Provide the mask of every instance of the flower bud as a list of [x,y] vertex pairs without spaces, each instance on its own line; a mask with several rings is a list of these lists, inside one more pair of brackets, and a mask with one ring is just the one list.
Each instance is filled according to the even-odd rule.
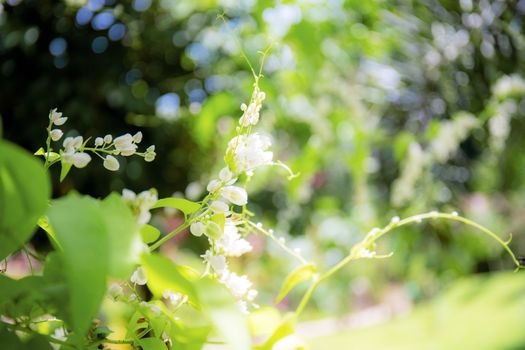
[[97,137],[95,140],[95,146],[102,146],[104,143],[104,139],[101,137]]
[[232,203],[236,205],[242,206],[246,204],[247,204],[247,194],[245,190],[243,188],[235,186],[227,186],[221,189],[221,195],[227,200]]
[[194,222],[190,227],[190,231],[193,235],[198,237],[203,235],[205,233],[206,229],[206,228],[203,223],[199,222]]
[[214,192],[218,189],[220,188],[221,184],[222,183],[218,180],[212,180],[208,183],[207,187],[207,191],[210,192]]
[[78,168],[83,168],[91,161],[91,157],[89,154],[81,152],[79,152],[74,154],[73,155],[72,159],[73,161],[73,165]]
[[222,235],[222,231],[219,225],[216,223],[212,221],[209,221],[207,224],[206,228],[206,232],[205,232],[207,236],[213,239],[219,239]]
[[62,130],[58,129],[54,129],[50,131],[50,136],[53,141],[58,141],[63,135],[63,134]]
[[103,163],[103,166],[107,169],[111,171],[116,171],[119,169],[120,165],[117,159],[111,155],[107,155]]
[[57,108],[56,108],[52,110],[51,109],[50,115],[49,117],[53,124],[58,126],[62,125],[66,122],[68,118],[66,117],[62,117],[62,113],[61,112],[57,112]]
[[210,205],[210,209],[215,213],[224,213],[228,212],[229,208],[229,206],[225,203],[223,201],[217,200],[215,201],[213,201]]
[[138,132],[134,135],[133,136],[133,142],[138,144],[139,143],[142,141],[143,136],[142,132],[138,131],[140,132]]
[[145,285],[147,282],[147,278],[145,272],[142,267],[138,267],[133,273],[130,279],[132,283],[134,283],[140,285]]
[[110,144],[111,143],[113,139],[112,135],[108,134],[109,135],[105,135],[103,139],[104,143]]

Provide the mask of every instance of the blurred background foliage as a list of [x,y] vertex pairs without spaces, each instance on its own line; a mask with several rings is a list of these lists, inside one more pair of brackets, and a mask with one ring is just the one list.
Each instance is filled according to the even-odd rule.
[[[238,41],[257,70],[263,51],[270,47],[263,70],[262,90],[267,94],[260,130],[273,136],[275,156],[301,175],[290,182],[279,168],[266,168],[250,181],[251,201],[248,207],[306,257],[328,267],[336,262],[371,228],[385,225],[393,215],[405,216],[431,210],[458,211],[506,237],[514,232],[513,250],[525,252],[525,183],[523,177],[525,150],[525,81],[521,78],[525,68],[524,1],[376,0],[283,1],[183,0],[5,0],[0,8],[0,111],[4,126],[4,137],[34,151],[44,143],[48,109],[57,107],[69,118],[67,135],[99,136],[143,130],[145,144],[156,144],[158,158],[151,164],[131,159],[113,174],[93,162],[85,171],[74,170],[64,183],[58,184],[58,169],[53,173],[55,197],[74,188],[97,197],[127,188],[137,191],[156,187],[161,197],[180,195],[199,200],[208,180],[222,165],[222,154],[240,116],[239,104],[249,99],[253,78],[234,38]],[[433,222],[399,230],[384,241],[379,251],[396,252],[391,259],[357,263],[321,287],[315,298],[316,311],[342,313],[378,302],[397,285],[413,300],[433,295],[451,280],[465,274],[512,268],[511,262],[494,242],[461,225]],[[252,236],[255,253],[239,262],[261,290],[260,303],[271,302],[292,262],[271,244]],[[183,234],[164,250],[176,259],[204,249]],[[154,223],[166,231],[181,222],[176,213],[166,212],[156,215]],[[34,239],[37,249],[47,249],[42,235]],[[281,306],[296,302],[293,293]]]

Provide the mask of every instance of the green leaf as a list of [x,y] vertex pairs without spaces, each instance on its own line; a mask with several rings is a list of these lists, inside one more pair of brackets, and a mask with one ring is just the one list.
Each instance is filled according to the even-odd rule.
[[165,198],[158,200],[156,204],[151,209],[166,207],[170,207],[178,209],[182,211],[186,215],[190,214],[199,210],[202,206],[198,203],[182,198],[169,197],[171,198]]
[[140,340],[139,339],[139,344],[142,348],[144,350],[167,350],[167,348],[163,341],[157,338],[144,338]]
[[155,227],[148,224],[144,224],[146,225],[143,225],[140,231],[140,234],[143,242],[147,244],[150,243],[154,242],[158,239],[160,235],[160,231]]
[[209,319],[215,328],[222,336],[231,349],[236,350],[247,350],[252,348],[251,341],[245,316],[240,311],[236,301],[229,291],[221,284],[208,278],[204,278],[197,281],[196,286],[199,301],[202,311]]
[[73,164],[68,162],[65,162],[62,158],[61,162],[61,166],[60,181],[61,182],[63,181],[71,169],[71,168]]
[[88,329],[92,319],[98,310],[106,289],[106,281],[108,277],[127,278],[140,259],[141,243],[138,226],[130,210],[119,195],[112,194],[102,201],[76,194],[71,194],[63,198],[54,201],[48,213],[49,226],[56,240],[60,260],[63,265],[64,275],[68,288],[68,319],[78,336],[82,336]]
[[89,197],[82,197],[77,194],[71,194],[54,202],[48,213],[49,221],[62,248],[60,253],[63,264],[63,268],[69,291],[69,319],[72,327],[78,337],[83,336],[89,328],[92,319],[96,314],[105,293],[106,285],[106,278],[109,272],[109,255],[110,243],[105,221],[100,208],[98,201]]
[[279,303],[295,286],[301,283],[310,279],[315,275],[316,269],[313,264],[308,264],[300,266],[294,270],[288,275],[284,281],[280,291],[278,295],[275,300],[275,303]]
[[131,211],[120,195],[113,193],[100,202],[101,212],[109,238],[109,273],[112,277],[119,278],[127,278],[133,271],[134,267],[138,264],[142,247],[138,225]]
[[285,316],[283,320],[277,327],[270,337],[265,341],[263,345],[259,347],[262,350],[271,350],[274,344],[285,337],[295,332],[296,317],[294,313],[290,313]]
[[147,280],[147,284],[149,288],[155,296],[160,297],[164,291],[169,290],[187,295],[190,303],[198,305],[196,292],[193,283],[194,278],[184,269],[179,266],[175,265],[172,261],[165,257],[157,254],[142,255],[142,266],[146,274]]
[[43,165],[28,152],[13,144],[5,141],[0,141],[0,259],[21,248],[31,237],[36,227],[37,220],[47,209],[51,188],[48,174]]

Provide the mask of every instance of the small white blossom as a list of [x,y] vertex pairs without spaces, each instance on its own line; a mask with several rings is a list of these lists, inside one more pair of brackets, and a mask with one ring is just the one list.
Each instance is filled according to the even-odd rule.
[[232,293],[236,298],[240,299],[244,298],[252,286],[252,282],[244,275],[240,276],[235,273],[231,272],[230,273],[224,274],[221,279],[221,282],[228,287]]
[[209,221],[206,226],[206,229],[205,234],[209,237],[213,239],[217,239],[221,237],[223,232],[222,231],[220,226],[216,223],[212,221]]
[[129,156],[133,155],[136,151],[137,147],[137,145],[133,143],[133,137],[130,133],[123,135],[116,138],[115,137],[114,144],[115,148],[119,151],[122,156]]
[[136,194],[132,191],[128,189],[123,189],[122,194],[123,199],[129,202],[131,202],[135,200],[136,198]]
[[94,140],[96,141],[94,142],[96,147],[102,146],[104,143],[104,139],[102,137],[98,137]]
[[220,192],[223,198],[236,205],[241,206],[247,204],[248,199],[246,190],[240,187],[236,186],[227,186],[223,188],[222,187],[221,192]]
[[252,250],[252,247],[250,243],[241,237],[238,233],[237,227],[234,225],[226,223],[224,227],[224,232],[222,236],[216,241],[217,248],[223,252],[227,256],[237,257],[242,255]]
[[209,250],[207,250],[205,254],[202,256],[204,260],[208,262],[216,273],[220,276],[224,275],[223,274],[228,272],[228,267],[227,262],[225,257],[221,255],[213,255],[213,253]]
[[199,222],[194,222],[190,227],[190,231],[193,235],[198,237],[203,235],[205,233],[206,229],[205,225],[203,223]]
[[50,119],[54,125],[60,126],[64,124],[66,122],[68,118],[66,117],[62,117],[62,113],[57,111],[57,108],[54,109],[50,111]]
[[207,191],[210,192],[214,192],[221,187],[221,182],[218,180],[212,180],[208,183],[207,187]]
[[140,285],[145,285],[147,282],[147,278],[145,272],[142,267],[138,267],[133,273],[130,279],[132,283],[134,283]]
[[210,204],[210,209],[215,213],[225,213],[225,214],[229,213],[229,206],[225,202],[218,200],[214,201]]
[[107,169],[111,171],[116,171],[119,169],[120,165],[117,159],[114,157],[110,155],[107,155],[105,159],[104,158],[103,166]]
[[63,142],[63,146],[66,151],[75,151],[79,149],[82,146],[83,142],[83,138],[82,136],[79,136],[75,137],[69,137],[65,138]]
[[89,162],[91,161],[91,157],[89,154],[81,152],[76,152],[78,153],[74,153],[72,157],[72,161],[73,165],[77,168],[82,168],[86,167]]
[[228,167],[224,167],[219,173],[219,179],[224,182],[227,182],[231,180],[233,176],[233,174],[229,169]]
[[62,130],[58,129],[54,129],[50,131],[50,136],[53,141],[58,141],[63,135],[63,134]]
[[134,135],[133,136],[133,142],[138,144],[139,143],[142,141],[143,136],[142,132],[138,131],[140,132],[138,132]]
[[112,135],[108,134],[106,135],[105,135],[103,139],[104,143],[110,144],[111,143],[113,139]]
[[122,287],[118,284],[116,283],[112,283],[114,284],[111,284],[108,290],[108,294],[115,299],[120,296],[123,295],[124,292]]
[[271,146],[271,142],[269,138],[263,135],[256,133],[248,135],[238,135],[229,142],[226,154],[230,156],[232,160],[228,165],[237,172],[246,172],[254,169],[259,166],[272,163],[273,153],[266,150]]
[[155,158],[156,156],[155,147],[153,144],[146,149],[145,156],[145,161],[148,162],[152,162]]

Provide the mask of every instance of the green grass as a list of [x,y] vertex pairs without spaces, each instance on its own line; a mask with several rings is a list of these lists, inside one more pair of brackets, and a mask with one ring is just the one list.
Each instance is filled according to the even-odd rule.
[[439,349],[512,350],[525,349],[525,273],[500,273],[473,277],[456,282],[440,296],[431,302],[417,307],[409,314],[381,325],[337,333],[333,335],[311,339],[309,343],[311,350],[340,349],[375,349],[404,350]]

